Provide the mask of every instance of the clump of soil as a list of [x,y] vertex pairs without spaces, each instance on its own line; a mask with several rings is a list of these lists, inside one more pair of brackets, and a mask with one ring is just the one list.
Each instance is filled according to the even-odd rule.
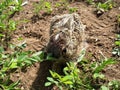
[[[115,37],[116,33],[116,26],[117,22],[116,21],[116,17],[120,12],[119,7],[116,7],[110,10],[99,17],[96,17],[96,15],[94,13],[95,8],[90,5],[89,6],[84,2],[83,1],[79,2],[76,1],[70,4],[71,7],[78,7],[78,11],[77,12],[80,16],[83,23],[84,25],[85,23],[86,27],[85,33],[87,37],[86,40],[89,46],[87,49],[86,53],[86,58],[91,61],[100,61],[103,56],[104,54],[104,56],[109,58],[112,57],[112,50],[114,46]],[[33,9],[34,11],[33,3],[39,2],[36,0],[29,0],[29,2],[25,7],[24,5],[23,10],[16,14],[14,17],[15,20],[21,20],[19,21],[27,20],[28,22],[26,23],[22,22],[18,27],[13,37],[11,42],[15,43],[13,44],[18,44],[24,41],[26,42],[27,46],[25,49],[26,50],[39,51],[45,48],[49,40],[50,21],[53,16],[60,14],[69,13],[67,10],[64,10],[60,12],[56,10],[52,14],[48,15],[45,15],[41,17],[34,14]],[[19,71],[11,75],[11,79],[16,82],[19,78],[21,81],[20,88],[23,90],[51,90],[50,87],[44,87],[44,83],[46,82],[46,77],[50,75],[49,73],[49,69],[51,69],[53,63],[49,61],[45,61],[41,63],[37,63],[32,66],[27,68],[25,72]],[[116,65],[115,65],[107,67],[105,71],[105,74],[108,79],[111,80],[115,79],[120,81],[120,68],[119,66],[120,64]],[[22,40],[18,40],[21,36],[24,39]],[[57,2],[58,1],[54,1],[53,3]],[[120,2],[116,1],[119,3],[120,3]],[[51,1],[53,0],[48,0]],[[102,53],[103,55],[100,54]]]

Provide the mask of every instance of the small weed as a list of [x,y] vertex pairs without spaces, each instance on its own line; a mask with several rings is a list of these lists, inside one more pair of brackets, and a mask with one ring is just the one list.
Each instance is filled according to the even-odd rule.
[[117,35],[117,40],[115,42],[116,47],[114,48],[112,54],[115,55],[120,56],[120,35]]
[[69,13],[73,13],[77,11],[78,9],[76,7],[72,7],[70,8],[69,9]]
[[67,0],[60,0],[62,1],[58,2],[55,4],[55,8],[59,8],[58,9],[63,11],[64,10],[68,10],[69,13],[72,13],[77,12],[78,8],[76,7],[70,7],[69,5],[69,1]]
[[[94,5],[96,8],[96,14],[99,16],[103,14],[105,12],[111,9],[115,6],[116,6],[115,2],[112,0],[106,0],[106,2],[104,2],[104,3],[99,1],[99,0],[98,1],[97,0],[86,0],[87,3],[91,5]],[[96,3],[95,1],[96,1],[97,1]]]
[[44,0],[40,0],[39,3],[38,3],[34,5],[35,7],[34,12],[37,14],[41,13],[39,12],[44,13],[51,14],[52,12],[52,4],[51,3]]
[[62,4],[58,2],[55,4],[56,5],[54,6],[58,8],[62,6]]
[[69,10],[69,2],[66,0],[61,0],[58,2],[56,2],[55,7],[56,8],[63,10]]
[[120,88],[120,82],[116,80],[112,80],[114,81],[110,81],[108,85],[112,90],[119,90]]
[[87,3],[91,5],[94,4],[95,4],[94,1],[95,0],[86,0]]
[[104,3],[102,3],[100,2],[96,4],[97,10],[97,14],[101,14],[111,9],[115,6],[115,4],[112,0],[108,0]]
[[48,14],[50,14],[52,11],[52,6],[50,2],[45,2],[45,9]]

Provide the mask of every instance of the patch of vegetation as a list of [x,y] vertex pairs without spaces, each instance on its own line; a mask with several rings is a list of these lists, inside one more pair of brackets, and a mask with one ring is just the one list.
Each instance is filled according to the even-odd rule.
[[120,82],[116,80],[112,80],[114,81],[110,81],[108,84],[111,90],[119,90],[120,88]]
[[87,3],[91,5],[94,5],[96,8],[96,13],[97,15],[101,15],[105,12],[111,9],[116,5],[114,1],[112,0],[108,0],[104,2],[100,2],[100,1],[95,2],[95,0],[86,0]]
[[63,10],[67,10],[70,12],[68,13],[73,13],[77,11],[77,7],[69,7],[69,3],[68,0],[62,0],[58,2],[57,1],[55,5],[54,5],[50,2],[49,1],[41,0],[37,3],[35,4],[34,5],[35,8],[34,9],[35,14],[37,15],[41,14],[39,15],[46,14],[51,14],[52,13],[54,8],[57,8]]
[[116,47],[114,48],[112,54],[113,52],[113,56],[114,55],[120,56],[120,35],[117,35],[117,40],[115,42]]
[[29,66],[36,62],[38,62],[42,61],[44,56],[43,52],[38,52],[34,53],[30,51],[22,51],[22,48],[24,48],[24,45],[20,45],[22,46],[15,46],[12,53],[12,50],[11,53],[6,53],[2,47],[0,47],[0,90],[21,90],[16,87],[18,86],[20,81],[19,80],[16,82],[12,82],[10,78],[10,74],[14,72],[18,69],[20,69],[24,68],[24,69]]
[[87,3],[91,5],[96,3],[93,1],[95,0],[86,0]]
[[78,9],[75,7],[69,7],[69,13],[73,13],[77,11]]
[[[117,38],[115,42],[115,47],[112,52],[112,54],[119,57],[120,55],[120,34],[117,34]],[[117,28],[120,28],[120,15],[117,15]],[[116,32],[119,33],[119,31]]]
[[[114,64],[117,62],[112,59],[107,59],[103,60],[100,62],[95,62],[90,64],[90,62],[86,60],[82,59],[82,62],[79,58],[77,63],[78,64],[76,64],[72,62],[68,62],[66,67],[63,69],[64,75],[62,75],[50,70],[51,77],[47,77],[48,81],[48,82],[45,83],[45,86],[55,85],[54,84],[61,90],[79,90],[77,89],[82,90],[99,90],[97,89],[104,90],[110,90],[111,88],[117,90],[120,88],[120,84],[119,84],[120,82],[116,81],[115,82],[113,81],[109,82],[105,77],[103,73],[102,75],[102,71],[107,65]],[[79,66],[81,67],[78,67]]]
[[13,33],[16,29],[16,25],[17,25],[16,21],[15,21],[11,19],[14,15],[15,13],[21,10],[22,6],[21,7],[22,1],[23,0],[9,0],[5,1],[7,0],[2,0],[0,4],[0,45],[4,46],[6,49],[8,46],[8,44],[11,37]]
[[40,12],[42,15],[44,13],[51,14],[52,12],[52,6],[51,2],[48,2],[44,0],[40,0],[39,3],[37,3],[34,5],[35,7],[34,11],[38,16]]
[[106,2],[102,3],[100,2],[96,4],[97,6],[96,5],[97,9],[97,14],[101,14],[111,9],[115,6],[115,3],[111,0],[107,0]]

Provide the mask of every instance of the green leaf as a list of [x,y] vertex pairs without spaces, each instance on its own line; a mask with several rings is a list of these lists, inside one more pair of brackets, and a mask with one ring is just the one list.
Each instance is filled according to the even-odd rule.
[[37,57],[31,57],[30,59],[29,57],[27,61],[34,62],[38,62],[39,60],[39,58]]
[[5,35],[4,34],[0,34],[0,37],[4,37]]
[[54,79],[50,77],[47,77],[47,81],[48,80],[52,82],[54,82]]
[[115,41],[115,45],[120,46],[120,41]]
[[51,74],[53,78],[57,78],[61,80],[61,76],[57,73],[50,70],[50,74]]
[[25,60],[28,56],[26,54],[22,54],[18,56],[17,58],[18,62],[19,60],[20,62]]
[[0,53],[3,53],[4,52],[4,48],[2,47],[0,47]]
[[104,75],[99,73],[94,73],[93,77],[96,78],[102,78],[100,79],[104,78]]
[[13,69],[18,68],[17,63],[18,62],[12,62],[10,66],[9,65],[9,69]]
[[118,90],[120,87],[120,81],[116,80],[112,80],[114,81],[111,81],[107,84],[112,87],[116,90]]
[[[108,65],[117,63],[116,62],[116,61],[110,58],[110,59],[103,60],[103,62],[99,63],[101,64],[97,66],[94,71],[96,73],[98,73],[106,67]],[[97,64],[97,63],[96,62],[96,64]]]
[[41,55],[39,56],[44,57],[44,55],[43,51],[40,51],[35,53],[31,56],[38,56]]
[[26,63],[24,64],[31,65],[32,63],[32,62],[28,60],[23,61]]
[[16,28],[16,22],[12,20],[10,20],[9,23],[9,29],[11,30],[15,30]]
[[101,90],[109,90],[109,88],[105,86],[101,86]]
[[81,62],[81,61],[85,55],[85,49],[83,48],[77,61],[77,63]]
[[6,30],[4,29],[6,29],[6,25],[4,23],[0,23],[0,29]]
[[76,7],[72,7],[70,8],[69,9],[69,13],[73,13],[77,11],[77,8]]
[[51,82],[47,82],[46,81],[45,86],[50,86],[52,83]]
[[69,75],[70,76],[65,76],[62,78],[61,79],[62,82],[66,82],[66,81],[74,79],[73,78],[73,76]]
[[11,90],[15,88],[20,82],[21,81],[16,81],[18,82],[15,82],[11,84],[10,83],[9,89],[11,89]]
[[63,83],[71,85],[74,83],[71,81],[67,81],[63,82]]

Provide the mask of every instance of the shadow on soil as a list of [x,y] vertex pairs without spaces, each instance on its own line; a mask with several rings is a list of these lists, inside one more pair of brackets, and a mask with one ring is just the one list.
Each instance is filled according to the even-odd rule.
[[52,68],[53,62],[51,61],[44,61],[40,63],[40,66],[38,71],[37,74],[38,75],[34,81],[30,90],[50,90],[53,88],[51,87],[45,87],[44,85],[47,80],[47,77],[50,76],[49,70],[53,69]]

